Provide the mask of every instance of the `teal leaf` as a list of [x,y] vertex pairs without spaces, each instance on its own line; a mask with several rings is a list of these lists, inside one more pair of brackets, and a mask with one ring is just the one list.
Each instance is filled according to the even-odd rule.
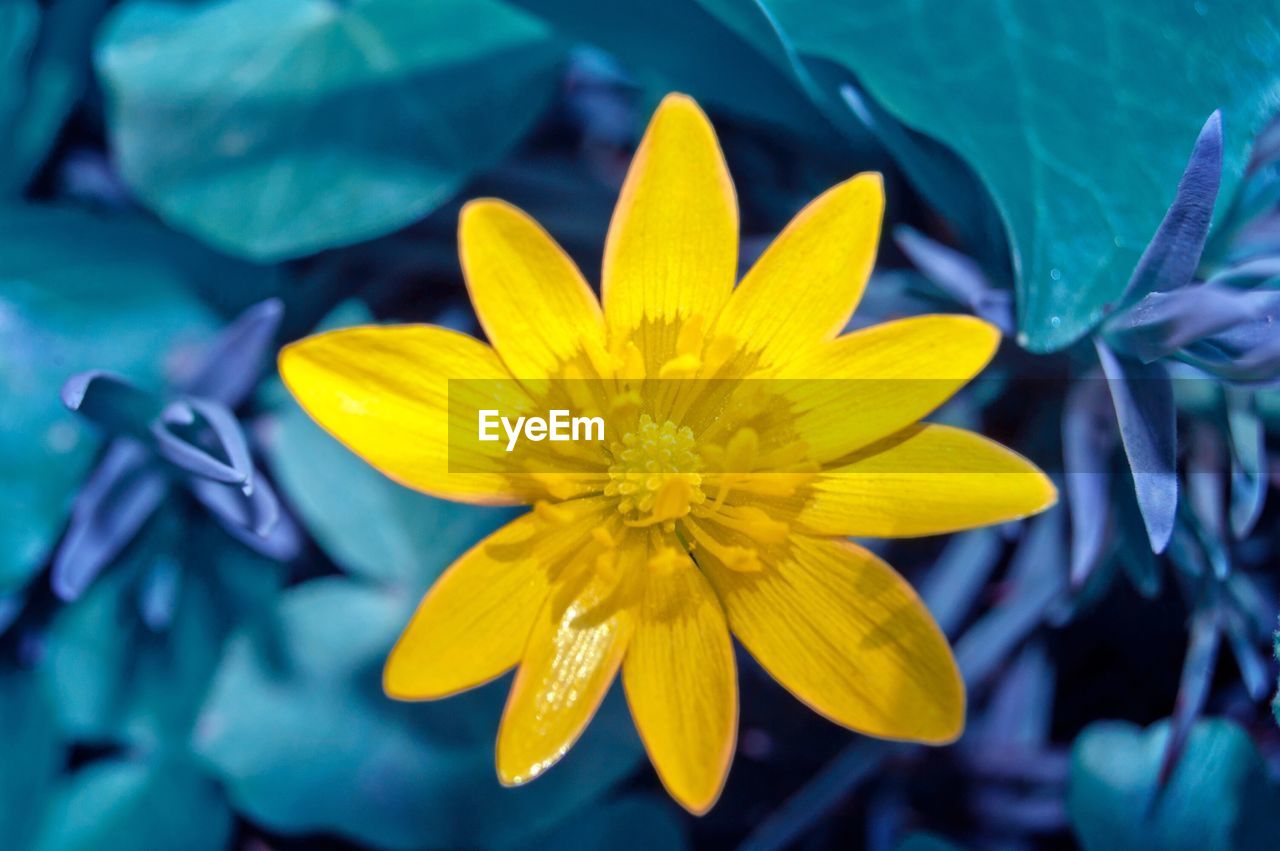
[[90,369],[112,370],[154,391],[164,384],[166,366],[178,366],[212,328],[212,318],[185,286],[186,272],[176,255],[163,253],[162,235],[155,228],[130,219],[106,221],[88,214],[64,209],[42,208],[0,212],[0,356],[0,386],[5,388],[6,403],[0,407],[0,489],[0,592],[20,588],[48,556],[66,517],[75,489],[87,472],[98,443],[96,432],[63,407],[58,388],[74,373]]
[[31,672],[8,669],[0,671],[0,847],[7,849],[27,849],[38,830],[42,807],[54,784],[65,759],[64,747],[45,696],[36,677]]
[[1084,4],[1022,3],[950,4],[939,0],[885,5],[872,14],[860,3],[765,0],[801,54],[833,62],[852,73],[871,96],[905,124],[949,146],[976,171],[991,192],[1010,237],[1019,295],[1019,325],[1024,343],[1035,352],[1061,349],[1089,331],[1118,297],[1174,195],[1186,158],[1206,115],[1221,108],[1225,127],[1223,188],[1218,209],[1230,205],[1254,136],[1280,105],[1280,30],[1266,5],[1162,4],[1157,8],[1134,0],[1092,0]]
[[[264,612],[283,579],[278,566],[224,539],[220,530],[200,518],[186,528],[169,513],[159,515],[119,562],[96,581],[75,605],[61,609],[50,627],[42,673],[59,723],[70,739],[95,744],[129,744],[150,747],[158,743],[185,743],[222,655],[223,644],[235,626]],[[148,600],[156,572],[174,572],[170,622],[157,629],[151,621]]]
[[567,757],[545,776],[522,788],[506,789],[498,785],[493,760],[494,741],[506,689],[506,680],[444,701],[412,704],[394,702],[382,694],[379,675],[386,656],[417,599],[338,576],[309,581],[282,594],[276,614],[277,635],[265,642],[246,632],[233,639],[201,716],[194,748],[220,775],[237,809],[272,830],[288,834],[332,832],[387,849],[529,846],[523,840],[552,827],[611,788],[634,769],[641,750],[620,695],[614,694]]
[[40,837],[33,847],[37,851],[218,851],[227,848],[233,831],[233,816],[220,789],[189,756],[181,753],[159,752],[147,754],[134,754],[92,762],[63,781],[50,798]]
[[1210,848],[1264,851],[1275,848],[1275,837],[1280,834],[1280,797],[1253,742],[1242,728],[1227,720],[1216,719],[1199,722],[1191,731],[1182,756],[1163,789],[1159,783],[1159,769],[1169,733],[1169,723],[1165,720],[1145,730],[1124,722],[1098,722],[1084,730],[1074,744],[1068,797],[1068,810],[1075,832],[1086,851],[1121,848],[1131,851],[1197,851]]
[[960,847],[935,834],[922,831],[918,831],[907,835],[897,847],[895,851],[960,851]]
[[[415,492],[386,478],[316,425],[278,383],[267,393],[278,401],[266,439],[267,457],[282,494],[325,553],[346,571],[379,584],[396,586],[422,594],[447,565],[487,534],[513,516],[510,510],[451,503]],[[372,322],[372,317],[361,303],[351,301],[337,309],[320,327],[325,330]]]
[[656,848],[665,851],[682,851],[689,846],[676,805],[671,800],[645,795],[632,795],[590,807],[539,838],[528,847],[571,849],[575,851],[649,851]]
[[140,1],[124,5],[105,25],[94,58],[108,96],[110,140],[125,180],[166,221],[232,253],[263,260],[294,257],[388,233],[422,217],[449,199],[469,178],[497,163],[531,127],[553,92],[560,49],[540,23],[496,0],[369,0],[341,3],[330,0],[229,0],[196,6]]

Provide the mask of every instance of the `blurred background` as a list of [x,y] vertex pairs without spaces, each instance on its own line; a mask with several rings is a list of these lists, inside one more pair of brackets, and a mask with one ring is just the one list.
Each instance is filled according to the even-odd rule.
[[[1280,20],[1270,2],[876,3],[825,0],[664,0],[611,4],[569,0],[0,0],[0,849],[34,849],[507,849],[511,848],[1226,849],[1280,848],[1280,736],[1269,705],[1276,688],[1278,429],[1280,208]],[[497,195],[531,212],[596,281],[610,210],[638,137],[659,98],[673,89],[696,96],[718,129],[742,207],[744,267],[808,199],[859,170],[884,172],[888,205],[879,265],[853,326],[924,312],[974,312],[1008,335],[989,372],[938,415],[1012,445],[1053,473],[1064,499],[1032,522],[938,539],[871,544],[912,580],[952,639],[971,694],[968,731],[954,747],[927,749],[860,738],[815,717],[740,653],[741,723],[736,761],[720,804],[697,820],[668,799],[644,758],[620,694],[612,695],[579,746],[545,778],[515,791],[498,787],[491,752],[508,680],[439,704],[397,705],[380,693],[380,665],[419,597],[447,564],[511,513],[442,503],[391,484],[314,427],[282,390],[273,363],[279,345],[315,330],[376,321],[431,321],[478,334],[455,255],[456,213],[466,198]]]

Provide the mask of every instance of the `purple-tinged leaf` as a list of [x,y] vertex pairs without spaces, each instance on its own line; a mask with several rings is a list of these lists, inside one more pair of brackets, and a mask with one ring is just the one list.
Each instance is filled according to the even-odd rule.
[[1117,308],[1125,308],[1151,292],[1166,292],[1182,287],[1191,281],[1200,261],[1208,233],[1221,179],[1223,144],[1221,114],[1217,110],[1209,116],[1198,137],[1172,203],[1158,229],[1139,260]]
[[1041,623],[1047,610],[1065,588],[1067,568],[1063,543],[1064,512],[1055,508],[1024,524],[1023,538],[1013,557],[1010,569],[1009,590],[1003,599],[968,629],[955,645],[956,660],[967,685],[972,688],[985,681],[1020,643]]
[[1145,533],[1145,524],[1133,489],[1128,483],[1117,478],[1113,483],[1112,504],[1115,508],[1115,557],[1120,563],[1121,569],[1138,593],[1148,599],[1154,599],[1160,594],[1163,584],[1161,565],[1151,549]]
[[163,411],[163,403],[159,398],[118,376],[103,371],[93,370],[72,375],[64,384],[61,391],[61,399],[68,409],[86,418],[112,436],[126,436],[146,440],[151,422]]
[[1233,534],[1238,539],[1243,539],[1250,534],[1262,514],[1268,488],[1268,475],[1265,442],[1265,424],[1257,412],[1254,393],[1236,388],[1226,387],[1228,433],[1232,454],[1231,472],[1230,523]]
[[1217,272],[1206,280],[1206,284],[1218,284],[1238,287],[1264,285],[1280,279],[1280,256],[1268,255],[1247,260]]
[[949,636],[954,635],[972,609],[978,597],[997,564],[1004,549],[1000,534],[990,528],[983,528],[956,535],[950,539],[920,585],[920,594],[941,629]]
[[[186,473],[213,481],[238,485],[247,493],[251,493],[253,469],[245,436],[238,422],[226,407],[206,400],[184,399],[170,404],[151,427],[158,455]],[[196,441],[209,441],[220,453],[220,458]]]
[[1226,546],[1227,527],[1226,510],[1226,449],[1218,432],[1202,422],[1193,422],[1188,441],[1189,447],[1186,476],[1186,510],[1192,516],[1191,525],[1209,556],[1215,575],[1221,580],[1231,573],[1231,565]]
[[152,632],[160,633],[167,631],[173,621],[173,617],[176,609],[181,580],[181,566],[172,558],[166,555],[156,558],[143,577],[138,594],[138,609],[141,620]]
[[1012,299],[1009,292],[992,287],[979,265],[966,255],[933,240],[906,225],[900,225],[894,231],[895,242],[922,273],[954,300],[970,309],[974,314],[996,326],[1006,336],[1011,335],[1015,328]]
[[184,384],[182,390],[187,395],[211,399],[233,409],[243,403],[256,384],[272,346],[283,314],[283,302],[272,297],[247,309],[220,333],[212,345],[196,375]]
[[1019,652],[1008,672],[994,690],[983,724],[983,739],[989,746],[1003,751],[1016,750],[1036,752],[1048,741],[1052,716],[1055,685],[1053,668],[1041,643],[1031,642]]
[[1120,428],[1122,442],[1133,475],[1138,502],[1153,552],[1161,553],[1168,544],[1176,516],[1178,490],[1176,472],[1176,415],[1171,382],[1165,368],[1159,363],[1146,364],[1117,356],[1102,340],[1095,340],[1095,345],[1111,394]]
[[302,534],[289,514],[282,510],[273,488],[265,477],[256,475],[254,491],[247,496],[239,489],[203,478],[193,477],[186,481],[193,494],[210,512],[224,529],[235,538],[257,552],[278,561],[290,561],[300,554],[303,543]]
[[1241,290],[1229,286],[1204,283],[1168,292],[1151,292],[1130,308],[1108,322],[1105,329],[1107,340],[1117,352],[1146,363],[1175,354],[1179,350],[1198,341],[1227,331],[1241,324],[1275,313],[1280,305],[1280,292]]
[[1225,381],[1242,384],[1270,384],[1280,381],[1280,334],[1277,330],[1280,317],[1268,316],[1237,325],[1229,330],[1188,346],[1177,355],[1179,359]]
[[169,481],[163,470],[153,463],[151,453],[140,444],[128,439],[118,439],[110,444],[103,458],[77,496],[69,526],[55,553],[51,575],[51,584],[56,596],[67,602],[77,599],[107,565],[124,549],[160,505],[168,491]]
[[1166,783],[1177,763],[1192,727],[1204,709],[1213,672],[1216,664],[1220,642],[1220,632],[1217,614],[1213,609],[1202,609],[1194,614],[1191,621],[1189,644],[1182,672],[1174,710],[1170,720],[1170,733],[1166,742],[1157,782],[1162,786]]
[[1064,473],[1064,487],[1070,512],[1071,530],[1070,578],[1073,589],[1081,589],[1100,563],[1110,524],[1111,510],[1110,499],[1111,479],[1110,462],[1118,441],[1117,424],[1106,381],[1094,372],[1073,384],[1066,399],[1062,429]]
[[[1268,693],[1272,686],[1272,677],[1269,663],[1258,649],[1256,637],[1252,636],[1243,616],[1230,608],[1223,613],[1222,624],[1247,692],[1252,700],[1261,701]],[[1265,638],[1261,643],[1265,644]]]

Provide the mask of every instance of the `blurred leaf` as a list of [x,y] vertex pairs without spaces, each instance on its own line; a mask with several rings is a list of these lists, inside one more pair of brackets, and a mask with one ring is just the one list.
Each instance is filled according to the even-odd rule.
[[[761,3],[732,0],[696,0],[689,2],[654,0],[623,12],[617,5],[586,0],[511,0],[515,4],[539,15],[570,37],[595,44],[616,56],[656,97],[674,89],[684,91],[708,105],[720,106],[742,116],[781,125],[792,131],[819,137],[831,135],[833,128],[812,102],[808,77]],[[866,133],[855,125],[849,129],[865,138]]]
[[[570,849],[577,851],[650,851],[655,848],[664,851],[683,851],[688,845],[677,807],[672,801],[648,796],[634,795],[590,807],[536,840],[536,847]],[[530,847],[526,844],[517,844],[511,848]]]
[[212,319],[183,285],[185,268],[159,247],[164,237],[154,228],[132,220],[103,221],[86,213],[43,207],[0,212],[0,368],[0,386],[5,387],[6,403],[0,407],[0,477],[8,485],[0,491],[0,591],[18,589],[47,557],[66,515],[74,490],[87,471],[97,443],[93,431],[64,408],[57,391],[74,372],[103,368],[127,375],[141,385],[157,388],[163,383],[165,367],[182,362],[182,348],[207,335]]
[[190,758],[182,754],[155,753],[98,760],[80,769],[63,782],[50,801],[41,837],[34,847],[37,851],[218,851],[229,846],[234,820],[220,789]]
[[110,100],[110,137],[125,180],[167,221],[235,254],[262,259],[293,257],[386,234],[434,210],[476,173],[495,164],[525,134],[553,92],[559,50],[539,23],[495,0],[369,0],[339,4],[328,0],[229,0],[196,6],[142,0],[125,5],[104,27],[94,59]]
[[20,193],[40,169],[73,108],[83,95],[90,77],[89,54],[90,42],[109,0],[55,0],[44,5],[43,14],[37,4],[28,0],[8,0],[0,5],[0,196]]
[[987,182],[1008,228],[1018,274],[1020,327],[1028,347],[1040,352],[1062,348],[1089,330],[1119,293],[1169,204],[1192,143],[1206,116],[1221,107],[1227,123],[1221,206],[1229,203],[1246,161],[1253,136],[1276,109],[1280,35],[1269,9],[1259,5],[1163,4],[1157,10],[1135,0],[1094,0],[1086,4],[952,4],[936,1],[885,6],[870,14],[866,5],[805,0],[765,0],[800,52],[845,66],[879,103],[908,125],[952,147]]
[[65,755],[52,713],[34,675],[26,671],[8,669],[0,673],[0,847],[8,849],[27,849],[38,828],[43,805],[62,767]]
[[[502,508],[464,506],[420,494],[390,480],[340,444],[317,425],[277,383],[269,394],[278,400],[267,442],[267,454],[281,491],[325,553],[348,572],[385,585],[395,585],[414,593],[423,593],[444,568],[487,533],[512,517],[512,512]],[[320,327],[325,330],[372,322],[372,317],[362,304],[350,301],[336,310]]]
[[409,704],[386,699],[379,684],[382,664],[417,599],[330,576],[297,586],[281,596],[276,619],[280,635],[267,644],[246,633],[233,639],[199,722],[195,748],[220,773],[236,807],[272,830],[291,834],[328,831],[392,849],[510,846],[544,830],[601,795],[633,770],[641,750],[620,697],[614,694],[565,760],[529,786],[506,790],[498,784],[493,763],[493,747],[507,680],[440,702]]
[[1199,722],[1191,731],[1182,757],[1164,789],[1158,792],[1157,776],[1169,733],[1169,722],[1162,721],[1145,730],[1124,722],[1101,722],[1091,725],[1077,738],[1073,751],[1068,808],[1078,839],[1087,850],[1124,848],[1133,851],[1198,851],[1211,848],[1244,851],[1272,849],[1280,828],[1280,796],[1271,784],[1264,764],[1248,734],[1233,722],[1217,719]]
[[[263,611],[281,581],[279,568],[241,547],[224,541],[219,530],[201,519],[194,528],[185,528],[169,514],[160,515],[118,564],[95,583],[77,604],[60,610],[49,631],[43,673],[60,722],[70,738],[91,743],[128,743],[185,742],[222,654],[225,639],[236,624]],[[171,623],[158,632],[147,622],[144,606],[154,570],[175,569]]]

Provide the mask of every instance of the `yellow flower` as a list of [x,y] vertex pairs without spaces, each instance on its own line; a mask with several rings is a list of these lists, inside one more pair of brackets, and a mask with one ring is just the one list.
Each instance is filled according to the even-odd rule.
[[[972,317],[920,315],[840,336],[859,300],[874,261],[884,200],[880,176],[863,173],[827,191],[801,211],[736,287],[738,220],[735,192],[711,125],[692,99],[672,94],[659,107],[634,158],[608,232],[600,303],[568,255],[526,214],[498,200],[472,201],[460,215],[460,254],[470,295],[490,343],[433,326],[363,327],[314,336],[285,348],[279,366],[289,389],[317,422],[380,471],[410,488],[466,503],[529,503],[534,509],[488,537],[450,567],[424,599],[387,662],[383,687],[392,698],[427,701],[469,689],[518,667],[498,733],[496,770],[503,784],[523,784],[556,763],[583,731],[620,669],[634,721],[665,788],[688,810],[702,814],[719,796],[734,750],[738,712],[732,633],[776,680],[823,717],[867,735],[937,744],[953,741],[963,729],[966,693],[946,640],[907,581],[848,536],[921,536],[1001,522],[1042,511],[1057,499],[1053,484],[1024,458],[972,432],[918,422],[984,367],[999,344],[996,329]],[[471,395],[469,410],[497,398],[523,411],[545,410],[556,393],[606,413],[610,438],[598,444],[532,444],[524,454],[461,439],[475,421],[449,409],[452,395]]]

